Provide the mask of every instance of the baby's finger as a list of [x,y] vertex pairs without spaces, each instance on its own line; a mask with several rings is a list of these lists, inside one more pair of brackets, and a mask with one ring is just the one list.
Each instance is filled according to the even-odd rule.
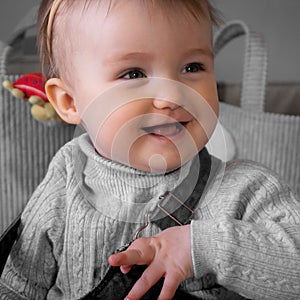
[[162,300],[171,299],[173,298],[180,283],[181,283],[181,278],[180,280],[179,276],[174,275],[172,276],[165,276],[163,287],[158,299],[158,300]]
[[131,265],[141,265],[148,264],[151,262],[153,255],[149,256],[150,255],[144,255],[137,249],[128,249],[125,251],[120,253],[114,254],[109,257],[109,262],[112,266]]
[[139,299],[144,295],[146,294],[148,290],[158,282],[164,275],[163,271],[160,266],[156,265],[153,263],[146,268],[142,275],[136,282],[129,293],[126,299],[134,300],[135,299]]
[[131,265],[137,264],[138,261],[140,261],[140,253],[136,250],[129,250],[127,249],[126,251],[114,254],[109,257],[109,262],[112,266]]
[[146,238],[141,238],[133,243],[128,249],[122,252],[115,254],[111,255],[109,258],[109,262],[112,266],[131,265],[149,265],[153,259],[155,254],[155,250],[150,246],[149,245]]
[[126,265],[122,265],[121,264],[120,269],[123,274],[127,274],[132,268],[132,266]]

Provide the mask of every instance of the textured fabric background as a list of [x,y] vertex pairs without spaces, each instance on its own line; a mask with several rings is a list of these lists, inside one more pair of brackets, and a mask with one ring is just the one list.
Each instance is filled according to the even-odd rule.
[[300,116],[292,116],[268,113],[249,112],[238,107],[222,103],[220,105],[220,118],[221,122],[230,132],[234,138],[235,143],[237,147],[237,151],[236,158],[244,158],[260,162],[278,173],[283,181],[287,182],[296,193],[300,196]]
[[[300,117],[297,113],[297,106],[294,115],[288,115],[266,112],[267,103],[265,95],[266,91],[267,63],[267,50],[262,36],[250,30],[247,25],[240,21],[234,21],[226,24],[217,34],[215,38],[215,51],[217,53],[230,42],[237,37],[244,35],[246,36],[244,65],[242,82],[240,94],[234,99],[239,98],[239,106],[228,104],[233,101],[227,94],[223,95],[223,100],[228,103],[221,103],[220,108],[220,119],[221,123],[232,135],[235,141],[236,147],[236,158],[249,159],[259,162],[265,165],[278,173],[282,179],[290,185],[294,191],[300,195]],[[280,101],[285,103],[285,93],[282,92]],[[268,110],[272,110],[269,104]],[[295,99],[295,101],[300,101],[300,99]],[[273,102],[273,107],[276,102]]]
[[[45,174],[50,160],[54,154],[66,141],[70,140],[73,136],[74,127],[65,125],[48,126],[33,119],[30,113],[30,109],[31,105],[22,100],[17,99],[1,86],[0,87],[0,182],[0,234],[21,211],[36,187],[40,182]],[[6,79],[13,81],[17,79],[17,76],[0,76],[1,83]]]

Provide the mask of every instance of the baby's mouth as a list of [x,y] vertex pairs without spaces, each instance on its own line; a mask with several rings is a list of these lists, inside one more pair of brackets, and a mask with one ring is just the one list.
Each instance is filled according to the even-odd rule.
[[187,122],[181,122],[183,123],[177,122],[173,122],[175,123],[170,123],[159,125],[147,127],[144,127],[143,130],[149,134],[160,136],[171,137],[176,135],[182,131],[185,126]]

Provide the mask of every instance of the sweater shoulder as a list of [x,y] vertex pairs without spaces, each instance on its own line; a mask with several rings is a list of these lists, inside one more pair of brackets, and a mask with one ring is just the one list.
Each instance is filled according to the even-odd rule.
[[72,161],[77,152],[79,151],[78,138],[74,138],[61,147],[52,158],[48,168],[48,170],[52,168],[56,168],[58,170],[63,173],[66,173],[68,165],[72,164]]
[[299,214],[295,212],[299,210],[300,203],[291,189],[285,181],[281,179],[279,175],[265,166],[259,163],[247,160],[237,160],[229,163],[226,166],[220,190],[221,195],[227,195],[229,202],[233,202],[240,206],[244,206],[248,205],[255,208],[256,211],[263,210],[265,211],[265,207],[269,207],[269,211],[276,215],[286,211],[286,216],[297,215],[298,220]]
[[72,157],[76,148],[78,147],[78,142],[74,139],[67,143],[55,154],[50,163],[45,176],[30,198],[22,214],[22,219],[25,223],[29,223],[29,220],[37,223],[35,224],[42,227],[49,227],[53,226],[56,227],[56,224],[61,224],[66,212],[67,202],[67,191],[68,187],[72,181],[73,166]]
[[233,180],[238,183],[239,181],[242,186],[264,186],[270,188],[281,190],[285,190],[289,189],[289,188],[285,181],[274,171],[264,165],[254,161],[248,160],[235,160],[227,163],[224,174],[224,178],[228,178],[229,180]]

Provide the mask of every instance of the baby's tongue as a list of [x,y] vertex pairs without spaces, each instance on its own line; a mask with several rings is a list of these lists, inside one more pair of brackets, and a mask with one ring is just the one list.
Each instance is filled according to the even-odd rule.
[[155,126],[151,128],[151,133],[157,135],[167,136],[171,136],[177,134],[179,130],[178,125],[177,127],[176,123],[170,123],[172,124],[168,124],[157,126]]

